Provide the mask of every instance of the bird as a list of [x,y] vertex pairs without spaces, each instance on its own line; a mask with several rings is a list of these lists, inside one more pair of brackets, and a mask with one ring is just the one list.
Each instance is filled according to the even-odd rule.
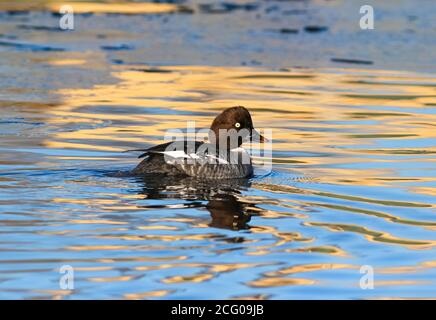
[[248,109],[242,106],[236,106],[225,109],[212,121],[208,135],[208,142],[183,139],[161,144],[145,149],[128,150],[144,152],[137,158],[144,158],[130,173],[134,175],[151,175],[161,174],[167,176],[185,176],[207,179],[234,179],[249,178],[253,176],[254,172],[250,155],[241,145],[245,142],[265,142],[269,141],[254,128],[252,118]]

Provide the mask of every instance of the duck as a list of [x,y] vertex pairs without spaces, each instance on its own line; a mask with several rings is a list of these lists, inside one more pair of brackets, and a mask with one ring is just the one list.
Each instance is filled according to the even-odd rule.
[[224,110],[213,119],[208,134],[208,141],[201,141],[182,139],[161,144],[145,149],[128,150],[144,152],[138,158],[144,159],[130,172],[134,175],[163,175],[172,177],[179,176],[207,179],[238,179],[249,178],[255,175],[250,155],[241,145],[246,142],[265,142],[269,141],[254,128],[252,118],[248,109],[242,106],[234,106]]

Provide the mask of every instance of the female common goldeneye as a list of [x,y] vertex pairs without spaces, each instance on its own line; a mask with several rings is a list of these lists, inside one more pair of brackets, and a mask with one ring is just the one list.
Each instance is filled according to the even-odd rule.
[[138,158],[145,158],[131,173],[136,175],[149,174],[163,174],[171,176],[186,176],[215,179],[246,178],[253,176],[253,168],[250,156],[241,146],[244,142],[263,142],[267,140],[255,130],[250,113],[245,107],[237,106],[226,109],[215,118],[209,130],[209,142],[204,142],[184,140],[165,143],[147,149],[135,150],[145,152]]

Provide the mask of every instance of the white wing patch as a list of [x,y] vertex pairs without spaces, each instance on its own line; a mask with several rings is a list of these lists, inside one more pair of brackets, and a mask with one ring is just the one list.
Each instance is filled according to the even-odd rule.
[[200,159],[200,156],[196,155],[198,154],[192,153],[188,155],[190,156],[189,157],[193,159]]
[[[168,162],[173,162],[174,160],[181,159],[192,159],[199,160],[203,159],[205,160],[209,159],[212,163],[227,164],[229,164],[229,161],[211,154],[208,154],[204,156],[199,156],[198,154],[194,153],[187,154],[185,151],[179,150],[175,150],[177,151],[168,151],[158,152],[164,154],[165,156],[170,158],[173,160],[170,160],[167,158]],[[243,157],[248,157],[247,159],[249,159],[249,154],[247,152],[244,148],[240,147],[237,148],[233,149],[232,148],[231,152],[239,153],[243,154]]]
[[191,161],[199,159],[201,157],[194,153],[187,154],[185,151],[179,150],[177,151],[167,151],[159,152],[164,155],[165,159],[165,161],[169,164],[174,164],[179,162],[183,160],[184,159],[192,159]]
[[178,150],[180,151],[167,151],[159,152],[167,156],[174,158],[189,158],[188,153],[187,155],[184,151]]

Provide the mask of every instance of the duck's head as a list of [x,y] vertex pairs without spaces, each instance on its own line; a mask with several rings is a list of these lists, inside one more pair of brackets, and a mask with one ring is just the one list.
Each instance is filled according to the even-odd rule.
[[226,109],[217,116],[212,123],[209,135],[209,141],[218,145],[222,148],[224,144],[228,148],[232,149],[238,147],[245,142],[265,142],[268,140],[258,132],[254,127],[250,113],[244,106],[237,106]]

